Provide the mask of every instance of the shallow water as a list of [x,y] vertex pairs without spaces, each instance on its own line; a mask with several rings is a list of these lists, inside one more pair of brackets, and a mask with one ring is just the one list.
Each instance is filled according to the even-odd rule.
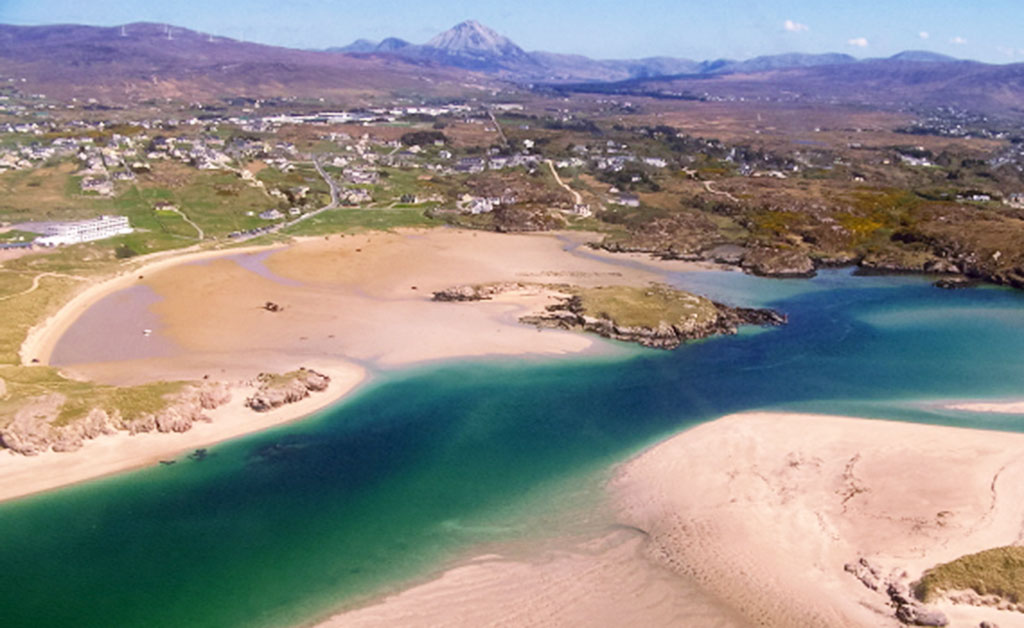
[[430,573],[485,544],[578,532],[575,515],[592,509],[609,468],[652,443],[695,423],[745,409],[776,408],[1024,431],[1024,417],[971,415],[938,410],[924,400],[1024,396],[1024,295],[1000,289],[940,291],[913,277],[852,277],[848,271],[830,271],[811,281],[776,282],[733,273],[678,274],[672,281],[735,304],[769,304],[790,315],[789,326],[700,342],[671,353],[643,351],[628,358],[564,360],[545,364],[521,362],[464,363],[385,376],[343,404],[310,420],[215,447],[207,459],[152,468],[0,505],[0,603],[4,626],[282,626],[307,621],[349,601]]
[[[51,364],[60,366],[86,362],[103,362],[169,356],[174,354],[177,349],[173,342],[160,333],[164,326],[159,316],[151,311],[151,307],[163,298],[146,285],[136,285],[108,295],[87,309],[60,338],[49,360]],[[151,333],[145,335],[147,328]]]

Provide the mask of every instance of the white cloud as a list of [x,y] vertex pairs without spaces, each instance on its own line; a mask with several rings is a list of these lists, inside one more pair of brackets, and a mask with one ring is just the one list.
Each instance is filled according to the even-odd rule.
[[950,43],[957,45],[964,45],[968,43],[966,39],[960,36],[956,36],[950,39]]
[[784,21],[784,30],[791,32],[799,32],[806,31],[810,30],[808,26],[804,24],[788,19]]
[[856,38],[848,39],[847,44],[852,46],[864,48],[868,47],[869,43],[866,37],[860,37]]
[[929,39],[930,37],[930,33],[926,31],[920,31],[919,34],[920,39],[925,40]]

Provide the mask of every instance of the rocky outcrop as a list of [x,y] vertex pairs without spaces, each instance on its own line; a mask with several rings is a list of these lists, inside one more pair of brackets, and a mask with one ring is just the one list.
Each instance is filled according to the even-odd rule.
[[125,418],[118,409],[92,408],[83,418],[65,423],[59,422],[61,411],[67,401],[65,395],[53,394],[34,398],[19,409],[12,421],[0,431],[0,443],[9,450],[24,455],[36,455],[47,451],[68,452],[79,450],[86,441],[122,430],[133,434],[145,432],[185,432],[196,422],[210,420],[203,411],[213,409],[229,401],[231,396],[230,388],[224,383],[209,382],[199,385],[186,387],[182,392],[168,399],[165,407],[158,412]]
[[977,282],[966,277],[960,276],[953,276],[955,277],[944,278],[937,280],[933,283],[934,286],[942,289],[953,290],[968,288],[975,286]]
[[260,374],[257,379],[259,383],[259,389],[254,395],[246,399],[246,406],[257,412],[266,412],[287,404],[296,402],[309,397],[312,392],[320,392],[326,390],[330,382],[330,378],[326,375],[310,369],[303,368],[295,372],[283,375]]
[[465,302],[489,300],[502,293],[523,288],[522,284],[511,282],[482,285],[461,285],[439,291],[433,293],[433,300],[440,302]]
[[901,622],[908,625],[923,626],[947,626],[949,622],[945,614],[936,609],[929,608],[913,597],[907,585],[896,578],[883,578],[880,569],[862,557],[857,562],[845,564],[844,570],[854,576],[868,589],[884,594],[888,599],[891,606],[895,608],[895,617]]
[[67,400],[64,395],[55,393],[31,399],[17,411],[12,421],[0,431],[0,440],[7,449],[23,455],[36,455],[50,450],[59,451],[72,451],[81,447],[84,440],[115,431],[115,424],[104,410],[93,409],[83,420],[63,425],[57,424],[61,409]]
[[772,277],[812,277],[815,273],[815,265],[807,254],[797,250],[763,247],[751,249],[743,256],[741,267],[748,272],[756,275]]
[[546,313],[522,317],[521,322],[542,327],[587,331],[611,339],[637,343],[647,347],[663,349],[674,349],[687,341],[718,335],[731,335],[737,333],[739,325],[748,324],[770,326],[786,324],[786,316],[772,310],[760,309],[736,308],[714,303],[717,313],[713,319],[701,322],[691,321],[673,324],[663,321],[656,327],[623,326],[608,318],[585,315],[580,297],[572,296],[546,308]]
[[145,414],[133,420],[127,424],[128,431],[133,434],[149,432],[176,433],[187,432],[195,422],[210,422],[209,418],[204,411],[214,409],[230,401],[231,397],[230,387],[225,384],[217,382],[209,382],[199,386],[188,386],[178,397],[159,412]]

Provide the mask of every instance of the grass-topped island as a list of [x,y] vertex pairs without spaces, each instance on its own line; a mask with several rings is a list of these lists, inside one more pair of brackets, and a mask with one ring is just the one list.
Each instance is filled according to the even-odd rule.
[[[772,310],[731,307],[663,284],[651,284],[647,286],[612,286],[582,287],[560,284],[532,286],[549,292],[557,301],[542,312],[523,316],[519,321],[536,326],[588,331],[612,339],[633,342],[649,347],[668,349],[676,348],[686,341],[714,336],[736,334],[739,324],[780,325],[786,323],[786,317]],[[488,300],[499,294],[531,288],[529,284],[508,283],[477,286],[459,286],[434,293],[434,301],[471,301]]]

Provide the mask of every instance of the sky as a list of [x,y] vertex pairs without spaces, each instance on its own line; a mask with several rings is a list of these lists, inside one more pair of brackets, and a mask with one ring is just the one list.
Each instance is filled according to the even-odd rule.
[[475,19],[508,37],[525,49],[581,54],[594,58],[682,57],[698,60],[725,58],[743,59],[765,54],[843,52],[859,57],[888,56],[904,50],[925,50],[993,63],[1024,62],[1024,0],[645,0],[642,4],[625,0],[503,0],[215,0],[173,0],[161,2],[134,0],[0,0],[0,23],[27,25],[73,23],[110,26],[139,21],[161,22],[248,41],[299,48],[320,48],[345,45],[358,38],[379,40],[392,35],[418,44],[466,19]]

